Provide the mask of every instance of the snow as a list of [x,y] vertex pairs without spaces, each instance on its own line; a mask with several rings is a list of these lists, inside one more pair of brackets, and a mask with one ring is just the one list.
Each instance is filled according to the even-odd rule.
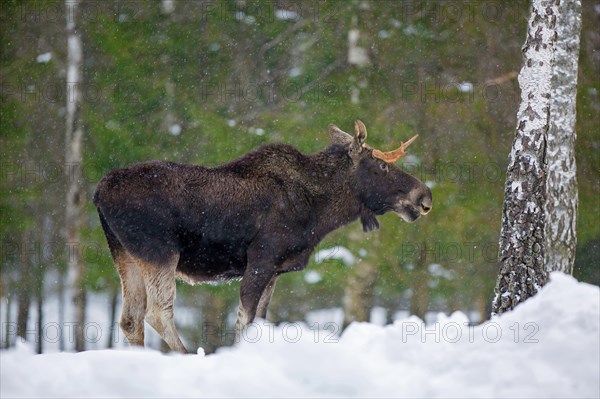
[[520,180],[515,180],[511,182],[511,191],[516,192],[516,198],[520,200],[524,199],[525,197],[525,192],[522,187],[522,181]]
[[436,263],[428,265],[428,270],[431,276],[436,277],[441,277],[446,279],[451,280],[454,278],[454,271],[444,268],[441,264],[437,264]]
[[539,208],[536,203],[535,203],[531,201],[527,201],[525,210],[527,214],[528,213],[537,213],[539,210]]
[[75,33],[68,36],[68,57],[67,80],[67,85],[74,85],[71,95],[71,99],[67,103],[67,114],[73,116],[79,100],[80,92],[76,85],[80,82],[80,71],[82,60],[82,50],[81,39]]
[[356,263],[356,259],[352,253],[347,248],[340,246],[334,246],[334,247],[323,249],[316,252],[314,256],[314,259],[317,264],[333,259],[337,260],[341,260],[346,266],[351,266]]
[[358,46],[358,42],[360,35],[360,31],[357,29],[351,29],[348,33],[348,63],[352,65],[356,65],[361,67],[370,64],[370,60],[367,49],[362,47]]
[[420,160],[416,155],[412,154],[407,154],[404,158],[404,165],[409,166],[410,168],[410,166],[414,167],[415,166],[420,165]]
[[175,4],[174,0],[162,0],[161,5],[161,12],[164,14],[170,14],[174,12],[175,8]]
[[302,73],[302,69],[298,67],[294,67],[290,69],[288,73],[288,76],[292,78],[300,76]]
[[256,18],[255,17],[251,15],[247,15],[242,11],[237,11],[235,14],[235,19],[239,21],[241,21],[249,25],[251,25],[255,23],[256,22]]
[[390,32],[386,30],[380,30],[378,33],[379,38],[384,39],[386,39],[390,37]]
[[261,136],[265,134],[265,130],[261,128],[249,127],[248,130],[249,133],[254,134],[258,136]]
[[376,325],[381,326],[385,325],[387,320],[387,311],[385,308],[376,306],[371,309],[370,318],[370,322]]
[[404,34],[408,36],[415,35],[418,33],[418,32],[414,26],[410,25],[406,27],[405,27],[403,31]]
[[37,62],[40,63],[48,63],[52,58],[52,54],[51,52],[47,52],[45,53],[39,54],[36,59]]
[[568,397],[587,398],[600,396],[600,291],[598,287],[578,282],[570,276],[553,273],[550,282],[535,296],[512,311],[473,328],[463,313],[457,312],[449,316],[439,315],[436,323],[425,325],[417,317],[407,317],[385,326],[368,323],[354,323],[339,337],[329,328],[318,329],[318,324],[284,323],[278,326],[261,321],[247,331],[246,340],[209,356],[168,354],[142,349],[89,351],[81,353],[61,353],[34,355],[31,348],[23,344],[0,354],[0,396],[5,397],[347,397],[459,397],[463,398],[510,397]]
[[334,326],[340,326],[343,324],[344,316],[344,310],[340,307],[336,307],[334,308],[330,308],[314,310],[307,312],[305,316],[306,323],[310,326],[317,324],[323,328],[330,324]]
[[319,282],[323,279],[321,275],[318,271],[314,270],[310,270],[304,274],[304,280],[309,284],[314,284]]
[[275,15],[276,19],[281,20],[298,20],[302,19],[300,17],[295,11],[282,9],[279,9],[275,10]]
[[473,91],[473,83],[469,82],[461,82],[458,86],[460,92],[467,93],[472,93]]
[[174,136],[178,136],[181,132],[182,129],[180,124],[173,124],[169,126],[169,133]]

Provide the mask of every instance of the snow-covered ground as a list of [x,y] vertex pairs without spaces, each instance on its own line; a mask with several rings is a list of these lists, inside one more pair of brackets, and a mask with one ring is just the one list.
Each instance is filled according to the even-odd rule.
[[469,328],[465,314],[456,313],[448,317],[441,315],[436,323],[425,326],[416,317],[405,318],[387,326],[364,323],[352,324],[340,338],[306,325],[287,324],[277,327],[262,324],[247,329],[246,340],[231,348],[223,348],[213,355],[166,355],[150,350],[102,350],[79,353],[61,353],[34,355],[32,349],[22,344],[11,350],[0,352],[0,397],[288,397],[518,397],[522,398],[557,397],[598,398],[600,394],[600,291],[598,287],[578,282],[569,276],[553,274],[550,283],[536,296],[513,311],[482,325]]

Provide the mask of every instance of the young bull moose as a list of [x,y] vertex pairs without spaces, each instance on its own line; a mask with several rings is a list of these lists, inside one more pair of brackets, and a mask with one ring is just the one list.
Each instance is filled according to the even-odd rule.
[[362,121],[356,121],[354,138],[333,125],[329,126],[330,145],[322,152],[306,156],[287,144],[266,145],[230,163],[213,168],[154,161],[137,164],[110,172],[99,182],[94,200],[122,285],[123,304],[120,325],[130,344],[144,346],[144,319],[153,327],[173,350],[186,352],[174,325],[173,310],[177,277],[193,284],[241,277],[240,300],[236,329],[237,334],[256,317],[264,318],[278,275],[305,268],[316,245],[330,232],[359,218],[366,232],[379,227],[376,216],[391,210],[410,223],[432,208],[432,193],[426,185],[393,165],[416,136],[392,152],[382,152],[364,144],[368,133]]

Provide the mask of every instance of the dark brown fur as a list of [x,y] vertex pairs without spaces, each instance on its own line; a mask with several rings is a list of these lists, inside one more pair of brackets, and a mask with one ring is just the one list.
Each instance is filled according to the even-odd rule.
[[[229,279],[242,277],[240,311],[238,319],[238,329],[252,321],[257,313],[263,318],[277,276],[283,273],[304,269],[315,246],[330,232],[359,218],[366,232],[378,227],[376,216],[391,210],[398,212],[406,221],[413,221],[431,208],[431,192],[424,184],[392,165],[372,157],[370,148],[363,143],[367,135],[354,137],[333,131],[329,130],[333,143],[323,152],[306,156],[289,145],[275,144],[264,146],[230,163],[214,168],[162,162],[147,162],[112,171],[105,176],[98,185],[94,198],[109,245],[123,283],[124,308],[122,326],[130,342],[143,343],[143,333],[139,334],[140,315],[125,314],[125,307],[136,308],[130,302],[147,298],[127,296],[126,290],[128,274],[123,268],[132,267],[145,283],[148,301],[145,317],[171,325],[175,275],[191,283]],[[173,332],[160,333],[173,349],[184,350],[172,325]],[[166,286],[151,295],[152,285]],[[123,266],[123,259],[129,259],[129,266]],[[128,287],[129,292],[142,290]],[[126,328],[136,332],[128,335]],[[162,295],[166,300],[153,298]]]

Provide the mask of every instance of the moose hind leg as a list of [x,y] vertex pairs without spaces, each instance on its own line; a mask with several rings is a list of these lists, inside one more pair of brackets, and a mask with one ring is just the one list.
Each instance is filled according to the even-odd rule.
[[128,341],[132,345],[144,346],[144,317],[146,310],[146,291],[144,282],[141,274],[135,261],[124,249],[114,254],[115,264],[121,280],[122,290],[122,311],[120,321],[120,327]]
[[147,297],[146,320],[169,346],[172,350],[187,353],[187,351],[180,338],[177,332],[173,317],[174,313],[173,309],[176,292],[176,286],[175,271],[178,260],[178,256],[174,256],[167,264],[160,265],[148,264],[144,264],[143,271]]

